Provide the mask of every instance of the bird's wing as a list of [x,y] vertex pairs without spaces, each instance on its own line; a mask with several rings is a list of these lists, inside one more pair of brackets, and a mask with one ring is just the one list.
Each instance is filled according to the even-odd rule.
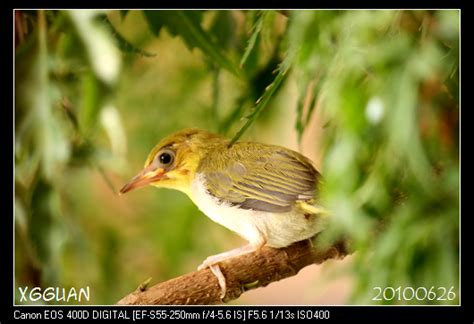
[[316,188],[320,175],[307,158],[296,152],[277,146],[247,143],[238,143],[229,149],[214,152],[218,157],[209,156],[202,161],[198,169],[204,175],[206,187],[209,193],[220,200],[242,208],[276,213],[290,211],[295,203],[302,201],[310,202],[315,198]]

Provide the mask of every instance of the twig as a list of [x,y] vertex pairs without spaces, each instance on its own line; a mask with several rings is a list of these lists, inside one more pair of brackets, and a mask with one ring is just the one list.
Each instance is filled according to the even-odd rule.
[[222,301],[220,297],[221,289],[216,278],[209,269],[200,270],[157,284],[144,291],[137,290],[119,300],[118,305],[201,305],[218,304],[236,299],[245,291],[265,286],[273,282],[295,275],[303,268],[312,264],[320,264],[328,259],[343,258],[350,253],[345,242],[340,242],[327,248],[319,249],[313,246],[311,240],[305,240],[282,249],[276,249],[265,247],[259,251],[238,257],[219,263],[220,268],[226,279],[227,293]]

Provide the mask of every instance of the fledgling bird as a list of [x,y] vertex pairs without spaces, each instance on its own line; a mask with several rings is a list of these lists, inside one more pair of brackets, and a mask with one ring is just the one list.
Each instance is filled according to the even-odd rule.
[[235,232],[248,241],[247,245],[233,250],[208,257],[197,269],[210,267],[219,280],[222,290],[221,297],[225,296],[225,280],[217,263],[230,258],[255,251],[264,246],[279,248],[288,246],[295,242],[310,238],[322,230],[324,209],[316,203],[317,191],[320,175],[309,159],[299,153],[280,146],[249,142],[237,142],[230,146],[230,141],[219,135],[196,129],[184,129],[166,137],[153,148],[145,163],[144,169],[120,190],[122,194],[146,185],[175,189],[184,192],[204,214],[214,221]]

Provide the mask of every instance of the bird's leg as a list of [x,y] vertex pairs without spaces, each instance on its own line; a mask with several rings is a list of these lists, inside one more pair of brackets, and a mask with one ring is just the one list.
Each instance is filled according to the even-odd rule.
[[266,242],[262,242],[258,244],[252,244],[250,243],[244,246],[222,253],[208,257],[198,268],[198,271],[209,267],[210,269],[216,277],[221,288],[221,293],[220,298],[223,299],[226,293],[226,281],[224,275],[223,275],[219,266],[217,263],[237,256],[250,253],[255,251],[262,247]]
[[198,270],[201,270],[222,261],[241,255],[253,252],[257,250],[262,246],[258,246],[250,244],[248,244],[241,247],[225,252],[216,255],[210,256],[204,260],[202,264],[198,267]]

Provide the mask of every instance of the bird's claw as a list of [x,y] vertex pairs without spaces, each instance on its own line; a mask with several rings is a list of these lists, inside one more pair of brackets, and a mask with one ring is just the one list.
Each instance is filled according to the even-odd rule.
[[221,293],[220,298],[223,299],[226,294],[226,280],[219,267],[218,263],[240,255],[249,253],[254,251],[260,247],[263,246],[264,242],[255,245],[249,244],[239,248],[215,255],[207,257],[202,264],[198,266],[198,270],[202,270],[209,267],[218,280],[219,285],[221,288]]
[[210,269],[216,277],[218,281],[219,285],[221,289],[220,299],[223,300],[226,294],[226,280],[219,266],[220,265],[215,264],[208,267],[210,268]]
[[218,264],[214,263],[209,259],[211,258],[207,258],[202,264],[198,266],[197,270],[202,270],[206,268],[209,268],[213,274],[214,274],[218,281],[218,283],[221,289],[220,299],[222,300],[225,297],[226,293],[226,280]]

